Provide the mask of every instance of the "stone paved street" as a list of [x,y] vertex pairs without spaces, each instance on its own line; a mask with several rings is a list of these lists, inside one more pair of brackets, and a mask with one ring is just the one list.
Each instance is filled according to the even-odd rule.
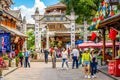
[[[46,64],[42,62],[32,62],[31,64],[31,68],[20,68],[12,73],[6,76],[5,79],[6,80],[114,80],[110,78],[99,72],[98,74],[97,72],[97,78],[91,79],[84,79],[82,68],[81,66],[79,69],[71,69],[71,67],[70,68],[69,70],[64,69],[63,71],[61,68],[61,63],[59,62],[57,62],[57,69],[52,69],[51,67],[51,63]],[[71,66],[71,63],[69,65]]]

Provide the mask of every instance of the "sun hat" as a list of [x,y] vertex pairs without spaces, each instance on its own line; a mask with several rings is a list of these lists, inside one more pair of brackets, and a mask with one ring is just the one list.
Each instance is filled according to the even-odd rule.
[[91,48],[90,51],[93,51],[95,49]]
[[85,48],[84,51],[87,51],[88,49],[89,48]]

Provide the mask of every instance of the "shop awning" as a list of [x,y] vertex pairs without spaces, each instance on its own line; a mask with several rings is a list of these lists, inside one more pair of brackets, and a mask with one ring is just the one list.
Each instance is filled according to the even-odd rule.
[[9,32],[14,35],[17,35],[23,37],[29,37],[27,35],[22,33],[16,29],[10,28],[6,26],[4,27],[2,24],[0,27],[1,32],[2,30],[8,32]]

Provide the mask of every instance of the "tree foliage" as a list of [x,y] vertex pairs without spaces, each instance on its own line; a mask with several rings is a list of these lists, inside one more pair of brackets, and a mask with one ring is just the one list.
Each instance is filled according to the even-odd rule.
[[28,50],[32,50],[30,49],[34,50],[35,48],[35,38],[34,31],[33,30],[29,30],[28,29],[27,34],[29,37],[27,40],[27,46]]
[[84,19],[85,16],[88,22],[91,22],[92,17],[94,16],[98,8],[101,1],[104,1],[102,0],[61,0],[61,2],[67,5],[67,7],[66,14],[70,14],[70,13],[73,8],[77,16],[78,15],[79,16],[77,20],[75,21],[78,23],[83,23]]

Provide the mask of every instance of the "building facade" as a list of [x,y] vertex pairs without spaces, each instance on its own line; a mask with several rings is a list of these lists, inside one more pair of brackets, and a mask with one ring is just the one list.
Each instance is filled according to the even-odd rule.
[[23,31],[23,27],[22,27],[24,23],[22,23],[23,21],[21,15],[20,10],[11,10],[10,8],[13,3],[13,1],[11,0],[1,0],[0,3],[0,42],[1,40],[0,45],[1,43],[0,48],[0,52],[4,53],[13,51],[20,52],[18,51],[22,50],[25,40],[26,37],[27,39],[27,35],[23,34],[25,33],[23,33],[19,31]]
[[[75,47],[75,41],[79,39],[80,35],[79,33],[80,27],[81,26],[76,26],[75,21],[77,17],[74,12],[70,12],[72,13],[70,15],[66,15],[65,12],[67,7],[65,7],[67,6],[61,3],[59,3],[54,5],[53,5],[46,8],[45,11],[44,15],[40,15],[38,8],[37,7],[34,15],[32,15],[32,16],[35,21],[35,31],[36,41],[35,39],[36,43],[36,48],[40,48],[44,46],[41,45],[41,40],[46,42],[42,42],[47,45],[45,46],[44,47],[49,48],[53,46],[62,47],[66,45],[67,43],[71,43],[71,48]],[[43,40],[41,37],[41,35],[43,35],[43,32],[46,36],[45,35]],[[46,29],[43,31],[42,30],[44,28]]]

